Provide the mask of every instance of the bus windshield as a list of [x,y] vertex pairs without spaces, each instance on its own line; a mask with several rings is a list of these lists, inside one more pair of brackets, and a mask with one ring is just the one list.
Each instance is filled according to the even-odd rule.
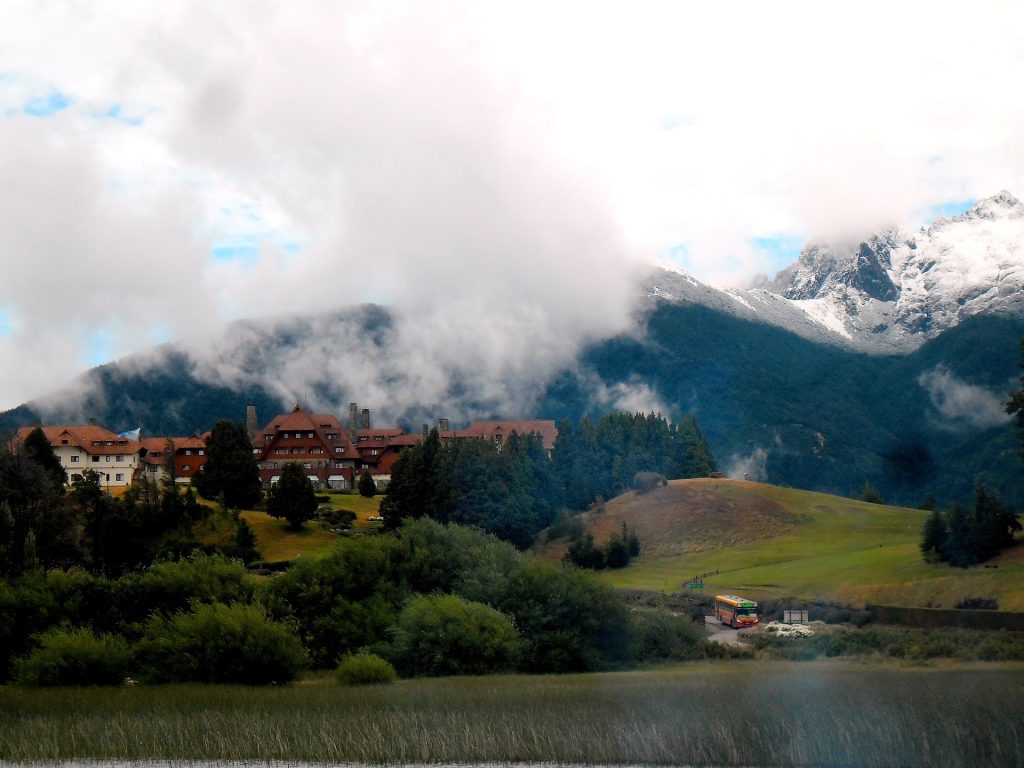
[[735,609],[735,615],[740,616],[749,616],[756,615],[756,609],[748,607],[739,607]]

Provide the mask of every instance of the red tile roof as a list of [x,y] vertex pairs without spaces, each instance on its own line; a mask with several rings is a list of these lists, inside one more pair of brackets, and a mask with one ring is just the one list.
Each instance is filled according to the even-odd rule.
[[457,432],[457,436],[464,437],[478,437],[493,440],[499,435],[506,439],[513,431],[522,436],[536,433],[541,436],[543,447],[547,450],[553,450],[558,431],[554,420],[533,420],[479,420],[472,423],[465,429]]
[[[120,437],[115,433],[97,425],[69,426],[58,425],[41,428],[54,449],[66,446],[79,447],[88,454],[113,455],[127,455],[137,453],[140,446],[139,442]],[[16,438],[22,443],[34,428],[20,428]]]

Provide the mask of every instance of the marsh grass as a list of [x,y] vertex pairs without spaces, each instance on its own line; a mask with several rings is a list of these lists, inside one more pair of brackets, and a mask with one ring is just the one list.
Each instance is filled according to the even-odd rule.
[[922,668],[845,663],[765,664],[730,662],[640,672],[563,676],[515,676],[404,681],[387,687],[339,687],[326,677],[279,689],[189,685],[114,689],[0,690],[0,759],[11,761],[66,760],[75,758],[249,760],[385,763],[442,762],[551,762],[580,764],[978,766],[1024,765],[1024,666]]

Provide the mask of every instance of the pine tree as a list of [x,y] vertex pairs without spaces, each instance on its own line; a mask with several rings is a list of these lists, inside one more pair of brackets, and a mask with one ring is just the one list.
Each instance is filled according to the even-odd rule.
[[377,487],[371,475],[368,471],[364,471],[360,475],[358,483],[358,490],[361,496],[368,498],[373,498],[377,492]]
[[[1024,459],[1024,376],[1021,376],[1019,388],[1010,392],[1010,397],[1005,407],[1006,412],[1015,416],[1015,424],[1021,444],[1020,450],[1022,459]],[[1024,369],[1024,339],[1020,344],[1022,361],[1019,366]]]
[[317,506],[313,485],[304,472],[302,465],[297,462],[289,462],[284,465],[278,483],[271,488],[266,505],[267,513],[273,517],[286,519],[292,529],[300,529],[303,523],[312,518]]
[[196,487],[203,496],[209,499],[220,497],[226,506],[233,508],[252,508],[260,502],[262,485],[258,465],[253,454],[252,444],[244,424],[222,419],[215,424],[207,444],[207,461],[195,477]]
[[947,548],[948,532],[944,518],[938,510],[933,510],[926,521],[922,533],[922,541],[920,547],[925,559],[942,559],[943,555]]

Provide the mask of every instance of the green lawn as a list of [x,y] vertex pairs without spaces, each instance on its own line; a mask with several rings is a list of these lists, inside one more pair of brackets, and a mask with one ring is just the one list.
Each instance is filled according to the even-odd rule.
[[964,597],[996,597],[1002,610],[1024,610],[1024,554],[1021,547],[1010,550],[985,565],[962,570],[923,562],[918,547],[926,512],[871,504],[838,497],[759,484],[722,481],[730,494],[745,493],[756,504],[774,504],[795,515],[798,521],[779,535],[718,547],[706,540],[676,555],[643,557],[625,569],[601,574],[613,586],[678,592],[689,578],[712,570],[720,573],[704,578],[706,594],[734,592],[755,598],[790,596],[831,600],[858,605],[869,602],[918,606],[951,607]]
[[352,511],[357,515],[357,525],[374,525],[374,523],[368,523],[367,518],[371,516],[378,516],[383,495],[379,494],[371,498],[365,497],[357,493],[349,494],[341,494],[329,493],[330,505],[335,509],[340,509]]
[[300,554],[305,557],[324,557],[332,551],[339,539],[338,535],[324,529],[316,522],[308,522],[298,531],[290,530],[286,520],[272,518],[264,512],[254,511],[244,511],[239,514],[255,533],[257,539],[256,548],[265,562],[278,562],[291,560]]

